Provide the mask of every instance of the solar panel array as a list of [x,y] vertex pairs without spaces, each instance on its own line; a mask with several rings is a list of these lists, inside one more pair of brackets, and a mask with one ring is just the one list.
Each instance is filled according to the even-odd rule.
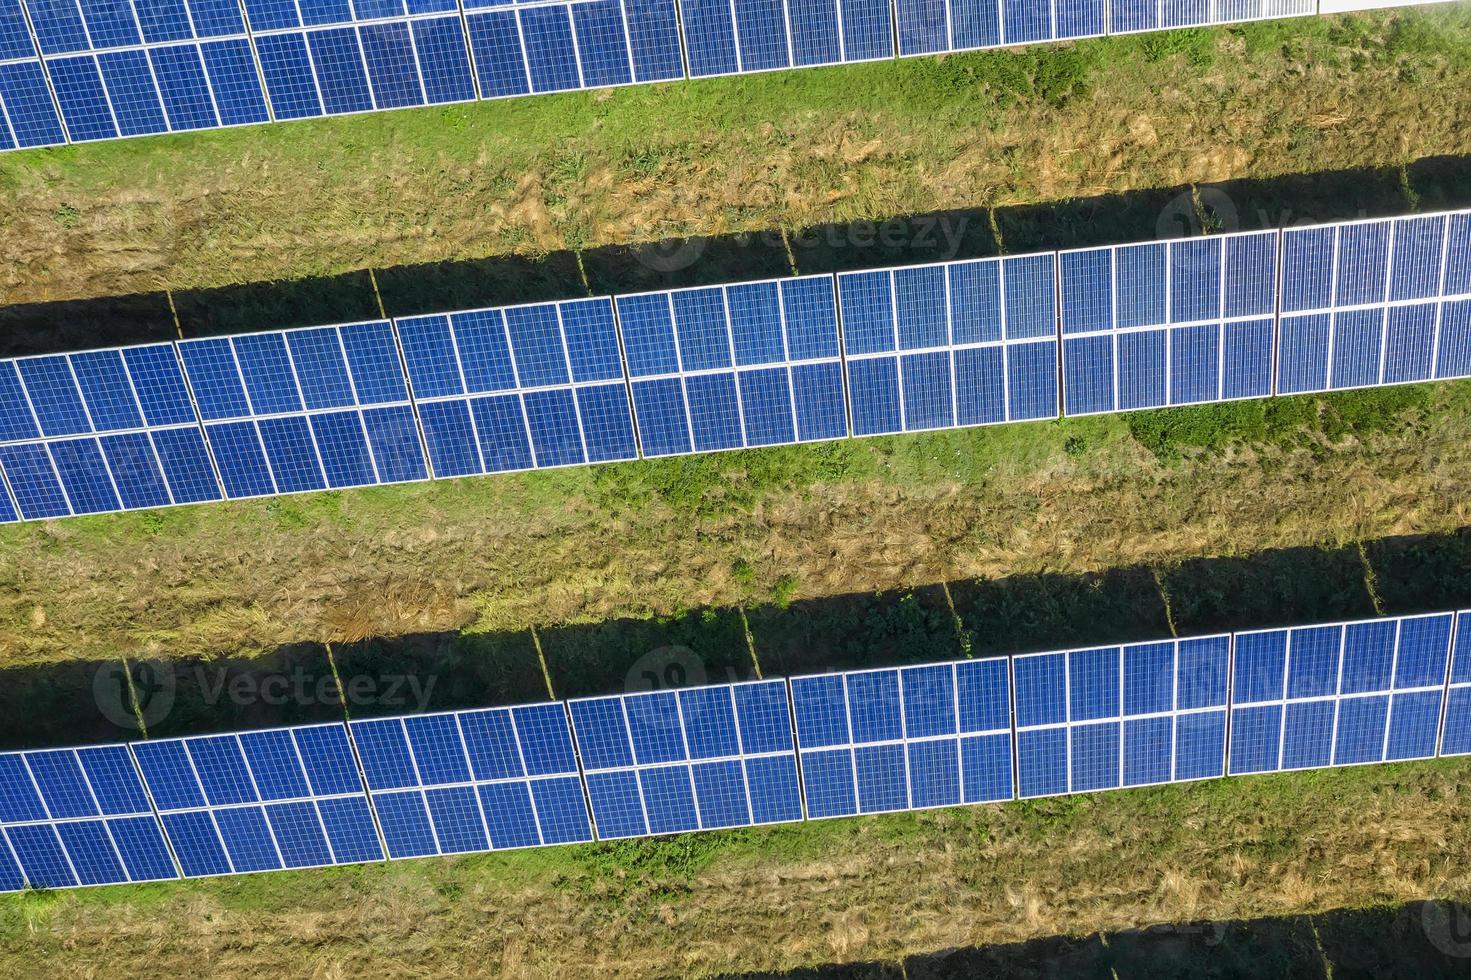
[[190,738],[137,742],[130,747],[184,876],[205,877],[289,868],[315,867],[383,860],[383,851],[351,746],[341,723]]
[[1471,214],[1459,213],[1289,229],[1283,232],[1280,350],[1276,389],[1282,394],[1364,387],[1471,375]]
[[350,723],[390,858],[512,849],[593,840],[591,828],[564,705],[558,702],[506,708],[358,721]]
[[0,754],[0,891],[165,880],[601,841],[1013,800],[1276,771],[1471,755],[1471,610],[774,679],[533,704],[109,745]]
[[1061,252],[1060,264],[1065,414],[1076,415],[1269,396],[1272,392],[1272,345],[1276,296],[1277,232],[1258,232]]
[[231,499],[1260,397],[1471,376],[1471,210],[1430,215],[563,301],[0,361],[0,523]]
[[1103,35],[1314,14],[1338,8],[1327,0],[881,0],[299,0],[0,0],[0,150],[545,93],[873,60]]
[[775,680],[573,700],[569,704],[598,837],[605,840],[689,831],[798,821],[803,815],[792,743],[791,719],[785,681]]

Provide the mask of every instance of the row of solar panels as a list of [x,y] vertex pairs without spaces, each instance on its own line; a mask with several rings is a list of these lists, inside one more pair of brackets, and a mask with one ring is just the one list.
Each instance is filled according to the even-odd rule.
[[0,361],[0,522],[440,478],[1471,376],[1471,211],[1420,216],[586,299]]
[[1017,799],[1264,772],[1471,754],[1471,612],[1435,614],[652,692],[520,706],[0,755],[0,889],[51,888],[230,874],[635,837]]
[[0,0],[0,150],[543,93],[851,62],[1042,41],[1317,13],[1318,0],[892,0],[842,0],[417,0]]

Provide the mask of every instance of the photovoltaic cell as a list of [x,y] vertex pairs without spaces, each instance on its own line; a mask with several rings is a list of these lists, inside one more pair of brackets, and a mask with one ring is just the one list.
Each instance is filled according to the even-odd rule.
[[1270,396],[1271,392],[1276,283],[1277,232],[1253,232],[1144,244],[1069,251],[1060,254],[1063,349],[1063,409],[1068,416]]
[[1014,799],[1008,659],[991,659],[797,677],[790,682],[802,768],[806,814],[809,819]]
[[130,746],[185,878],[292,868],[315,867],[383,860],[384,853],[344,725],[325,724],[220,735],[138,742]]
[[1471,376],[1471,285],[1464,273],[1471,250],[1471,213],[1463,212],[1285,230],[1283,234],[1283,281],[1277,394],[1292,394]]
[[620,332],[627,359],[642,454],[649,457],[841,438],[848,434],[832,277],[810,277],[622,296],[616,300]]
[[803,819],[785,681],[769,680],[568,701],[599,841],[685,831],[788,822]]
[[227,497],[241,498],[361,485],[424,480],[429,474],[392,324],[386,320],[240,336],[179,341],[178,349]]
[[1436,754],[1454,617],[1450,613],[1236,634],[1230,748],[1230,774],[1336,766],[1432,757]]
[[63,354],[0,362],[0,410],[7,418],[0,426],[0,467],[14,495],[17,516],[30,520],[218,499],[220,495],[198,426],[198,421],[171,344]]
[[126,746],[105,745],[0,754],[0,881],[0,891],[84,886],[178,878],[178,872]]
[[1216,777],[1223,774],[1230,651],[1229,635],[1018,656],[1015,662],[1018,786],[1023,798]]
[[868,435],[1057,417],[1057,388],[1053,256],[1047,254],[840,274],[838,278],[854,435]]
[[390,858],[510,849],[593,840],[564,706],[560,702],[506,708],[355,721],[351,725]]
[[1320,388],[1331,372],[1337,386],[1471,375],[1471,211],[1282,232],[1249,233],[471,311],[384,321],[0,361],[0,466],[8,499],[0,519],[32,520],[233,497],[244,497],[930,429],[1266,396]]
[[400,319],[397,325],[435,476],[444,477],[544,468],[638,458],[611,299],[601,298]]

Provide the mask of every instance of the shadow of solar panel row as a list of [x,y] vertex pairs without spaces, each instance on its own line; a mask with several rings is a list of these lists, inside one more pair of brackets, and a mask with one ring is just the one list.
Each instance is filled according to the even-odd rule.
[[1471,211],[1437,214],[583,299],[0,361],[0,523],[312,491],[1234,400],[1471,376]]
[[166,880],[516,849],[1024,799],[1269,772],[1471,755],[1471,611],[1438,613],[580,699],[134,743],[0,754],[0,891]]
[[1307,0],[537,0],[130,0],[0,0],[0,150],[546,93],[864,61],[1143,31],[1307,15],[1335,5]]

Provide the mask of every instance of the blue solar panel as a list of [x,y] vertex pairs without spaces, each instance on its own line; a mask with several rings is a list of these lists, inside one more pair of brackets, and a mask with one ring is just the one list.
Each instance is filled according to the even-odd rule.
[[1231,649],[1229,635],[1019,656],[1015,668],[1019,792],[1023,798],[1217,777],[1224,773],[1227,697]]
[[6,0],[0,18],[0,150],[400,107],[859,61],[1112,33],[1313,13],[1312,0],[1153,0],[1106,4],[1101,0],[893,0],[677,0],[600,0],[524,5],[495,0],[407,2],[403,0],[313,0],[309,2],[201,0],[134,4],[33,0],[29,5],[46,62],[40,60],[18,3]]
[[790,683],[800,749],[807,818],[812,819],[894,810],[927,808],[1014,799],[1008,662],[1004,657],[991,659],[793,678]]
[[569,704],[599,840],[607,840],[694,830],[788,822],[803,819],[785,681],[772,680],[576,700]]
[[345,729],[338,723],[210,736],[141,742],[130,746],[184,876],[197,877],[288,868],[313,867],[381,860],[384,853]]
[[643,456],[649,457],[841,438],[848,433],[831,277],[815,276],[617,297],[618,324],[630,371],[635,413]]
[[169,879],[179,875],[126,745],[98,746],[0,754],[0,827],[6,847],[0,849],[0,890],[11,891],[26,887],[68,887]]
[[691,78],[766,71],[783,68],[892,58],[895,52],[888,0],[795,0],[785,4],[768,0],[737,0],[733,4],[716,0],[679,0]]
[[841,274],[838,281],[855,436],[1057,417],[1057,385],[1052,256],[1038,255]]
[[178,342],[179,354],[199,408],[227,497],[241,498],[318,489],[423,480],[429,476],[393,327],[387,320],[338,326]]
[[1278,391],[1318,390],[1330,375],[1339,386],[1471,375],[1471,212],[1286,231],[1251,233],[540,304],[101,351],[0,361],[0,462],[14,510],[21,519],[549,467],[1041,418],[1080,414],[1259,397]]
[[594,299],[400,319],[397,326],[435,475],[446,477],[629,459],[638,456],[610,299]]
[[1234,774],[1434,757],[1436,753],[1452,633],[1451,613],[1325,626],[1240,633],[1236,640],[1229,771]]
[[356,721],[351,726],[391,858],[509,849],[592,840],[592,833],[563,706],[559,702],[509,708]]
[[1451,665],[1448,677],[1447,695],[1438,754],[1443,756],[1471,754],[1471,613],[1462,610],[1457,616]]
[[1063,345],[1063,402],[1066,415],[1079,415],[1267,396],[1272,393],[1273,321],[1275,317],[1277,233],[1255,232],[1174,241],[1063,252],[1060,256]]
[[1465,213],[1382,220],[1284,231],[1284,275],[1277,393],[1288,394],[1393,384],[1471,375],[1466,329],[1471,322],[1471,287],[1455,270],[1465,258]]

